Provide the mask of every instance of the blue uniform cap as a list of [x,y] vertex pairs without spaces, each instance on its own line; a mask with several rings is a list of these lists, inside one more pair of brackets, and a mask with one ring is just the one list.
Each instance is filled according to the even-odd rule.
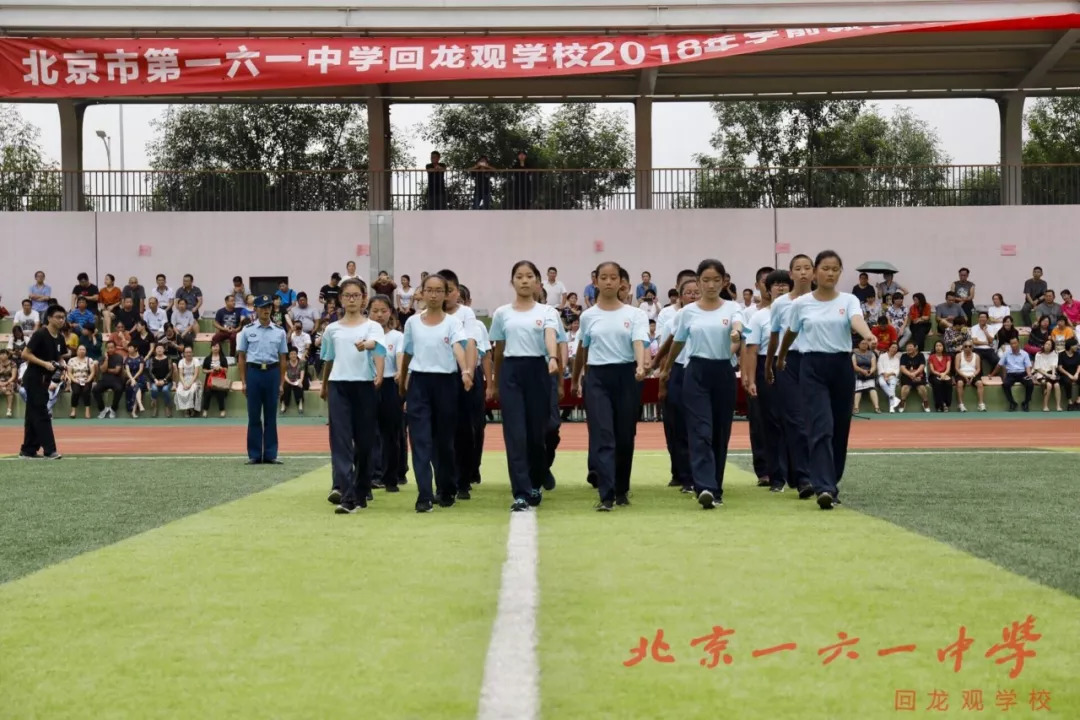
[[254,304],[256,308],[268,307],[272,305],[272,298],[267,295],[262,295],[257,297]]

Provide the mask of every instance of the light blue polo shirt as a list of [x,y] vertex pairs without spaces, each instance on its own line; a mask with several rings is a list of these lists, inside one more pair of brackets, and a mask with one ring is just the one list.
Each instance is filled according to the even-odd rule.
[[256,365],[280,362],[280,355],[286,355],[288,351],[286,333],[282,328],[272,323],[264,326],[257,321],[247,326],[239,334],[239,338],[237,342],[237,352],[246,352],[246,363]]
[[411,372],[439,373],[448,374],[457,373],[459,369],[452,347],[458,343],[464,349],[468,339],[461,321],[453,315],[446,315],[440,324],[433,326],[426,325],[420,315],[413,315],[406,323],[402,343],[402,352],[412,357],[409,368]]
[[635,362],[633,342],[649,343],[648,316],[642,311],[626,304],[616,310],[604,311],[598,305],[590,308],[581,315],[579,338],[582,347],[588,348],[587,365],[595,366],[630,363]]
[[491,343],[488,330],[483,323],[478,320],[474,320],[465,326],[465,330],[467,338],[473,340],[476,344],[478,355],[478,359],[480,359],[491,350]]
[[999,362],[1000,366],[1004,367],[1006,374],[1025,374],[1027,369],[1032,365],[1029,355],[1021,348],[1016,354],[1009,348],[1002,356]]
[[817,300],[811,292],[796,300],[793,304],[789,321],[791,329],[800,335],[802,353],[816,352],[821,353],[851,353],[852,318],[856,316],[863,317],[860,301],[851,293],[839,293],[836,298],[825,302]]
[[766,356],[771,333],[771,309],[767,307],[757,310],[749,319],[744,330],[745,344],[758,346],[757,355]]
[[[677,315],[682,310],[670,305],[661,311],[656,321],[659,331],[658,340],[661,347],[665,344],[668,338],[672,336]],[[689,360],[688,348],[685,345],[675,360],[675,363],[685,367]]]
[[496,310],[492,318],[490,337],[492,341],[505,343],[503,353],[504,357],[547,357],[545,338],[547,329],[555,329],[557,334],[562,325],[553,307],[537,303],[529,310],[525,311],[515,310],[511,304],[503,305]]
[[[789,294],[784,294],[773,302],[771,306],[770,323],[769,333],[779,333],[778,343],[782,344],[786,332],[790,326],[790,315],[792,310],[793,302]],[[790,347],[788,351],[795,352],[802,352],[801,336],[795,340]]]
[[[374,380],[376,370],[374,361],[377,356],[386,357],[387,351],[384,331],[378,323],[368,320],[357,326],[349,327],[337,322],[331,323],[324,332],[319,355],[323,361],[334,362],[329,377],[330,382],[369,382]],[[371,351],[356,349],[356,343],[373,340],[377,343],[375,349]]]
[[391,330],[385,333],[384,343],[386,352],[383,376],[385,378],[392,378],[397,376],[398,368],[397,355],[402,352],[403,333],[398,330]]
[[731,333],[736,323],[741,323],[742,315],[734,302],[724,302],[715,310],[705,310],[697,302],[689,305],[676,315],[673,333],[674,340],[685,344],[688,349],[690,358],[696,358],[714,360],[732,360]]

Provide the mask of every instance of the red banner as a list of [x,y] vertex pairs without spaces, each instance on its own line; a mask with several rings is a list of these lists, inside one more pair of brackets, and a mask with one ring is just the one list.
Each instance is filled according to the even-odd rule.
[[824,42],[830,40],[899,32],[1056,29],[1080,27],[1078,14],[965,23],[936,23],[784,29],[710,35],[608,36],[568,36],[373,38],[92,39],[0,38],[0,97],[10,99],[31,98],[153,96],[236,93],[284,89],[414,82],[580,75],[626,71],[686,63]]

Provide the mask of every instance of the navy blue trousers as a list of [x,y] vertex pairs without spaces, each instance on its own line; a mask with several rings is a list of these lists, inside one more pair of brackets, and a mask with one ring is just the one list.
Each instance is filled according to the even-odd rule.
[[406,399],[408,430],[412,447],[413,471],[418,489],[417,502],[434,502],[432,483],[433,475],[435,480],[435,490],[441,498],[452,498],[456,493],[455,469],[454,426],[457,421],[459,380],[454,374],[413,372],[410,376]]
[[625,494],[629,491],[641,389],[635,378],[635,363],[607,365],[590,365],[585,375],[583,390],[589,436],[589,470],[596,474],[600,500],[614,502],[616,496]]
[[372,453],[377,412],[377,392],[372,381],[330,381],[328,392],[329,429],[333,487],[343,493],[343,503],[364,504],[370,486]]
[[699,491],[708,490],[717,498],[722,497],[724,476],[736,398],[735,372],[730,360],[716,360],[692,358],[686,368],[682,394],[688,432],[691,472],[695,489]]
[[485,409],[485,383],[481,368],[477,366],[472,389],[466,392],[460,374],[455,375],[457,394],[457,415],[454,430],[455,462],[454,473],[454,483],[456,487],[465,488],[478,476],[480,463],[482,459],[482,425],[486,424]]
[[787,354],[784,370],[776,373],[775,386],[781,417],[781,437],[780,470],[788,485],[799,489],[811,485],[809,465],[808,434],[803,415],[804,400],[800,384],[801,353],[792,351]]
[[[765,408],[759,398],[747,397],[749,432],[749,437],[751,449],[752,467],[757,478],[761,479],[769,476],[768,458],[765,435]],[[762,363],[759,357],[758,374],[762,373],[761,367]]]
[[836,499],[838,491],[837,486],[844,473],[854,397],[855,377],[849,353],[803,353],[800,371],[800,386],[805,401],[804,406],[805,420],[808,432],[810,477],[816,494],[828,492]]
[[395,378],[384,378],[382,385],[377,392],[377,417],[376,422],[377,432],[374,439],[372,470],[372,478],[377,479],[384,485],[398,485],[400,481],[401,445],[403,437],[404,411]]
[[663,409],[666,440],[671,463],[671,476],[685,487],[693,485],[690,465],[689,448],[685,411],[682,404],[685,379],[685,366],[674,362],[669,376]]
[[786,480],[782,459],[786,452],[782,439],[782,418],[783,412],[782,399],[775,386],[767,384],[765,377],[765,357],[759,355],[755,380],[758,396],[754,402],[757,406],[761,425],[765,466],[772,488],[780,489],[784,487]]
[[500,373],[497,379],[508,470],[512,493],[515,498],[528,497],[532,489],[541,487],[547,472],[547,451],[545,439],[550,413],[550,381],[547,369],[547,361],[541,357],[505,357],[502,362]]
[[277,417],[281,380],[279,366],[263,370],[249,363],[246,368],[247,404],[248,414],[247,451],[250,460],[257,462],[269,462],[275,460],[278,454]]
[[553,467],[557,449],[561,441],[560,429],[561,425],[561,419],[558,394],[559,388],[563,383],[563,378],[559,375],[549,375],[551,388],[550,399],[550,410],[545,437],[546,462],[547,474],[550,475]]

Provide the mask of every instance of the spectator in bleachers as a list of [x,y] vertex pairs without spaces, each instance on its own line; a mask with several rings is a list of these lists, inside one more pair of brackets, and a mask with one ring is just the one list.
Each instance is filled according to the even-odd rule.
[[905,297],[909,294],[907,289],[895,282],[895,274],[888,271],[883,274],[883,281],[876,285],[878,297],[883,298],[892,296],[898,293]]
[[245,307],[248,294],[242,276],[234,276],[232,280],[233,286],[231,294],[234,299],[236,308]]
[[40,314],[38,315],[43,318],[43,314],[48,307],[52,298],[52,287],[45,283],[45,273],[38,270],[35,274],[35,284],[29,287],[28,297],[31,301],[32,309]]
[[117,321],[112,332],[107,339],[108,342],[112,342],[120,354],[125,355],[131,340],[131,335],[127,330],[126,326],[121,322]]
[[216,401],[219,408],[219,417],[226,417],[225,405],[229,390],[228,371],[228,360],[222,352],[220,343],[212,342],[210,353],[204,359],[202,365],[203,372],[207,379],[203,390],[202,415],[206,419],[212,399]]
[[578,295],[574,292],[568,292],[565,305],[561,311],[561,315],[564,326],[567,329],[574,320],[580,318],[583,311],[582,307],[578,302]]
[[935,311],[938,332],[943,333],[951,326],[956,318],[964,315],[964,311],[958,301],[956,294],[951,291],[946,293],[945,302],[936,306]]
[[175,303],[175,307],[172,315],[171,322],[181,343],[185,346],[190,347],[194,344],[198,328],[197,321],[192,311],[188,309],[188,305],[187,300],[183,297],[177,296]]
[[1051,330],[1051,338],[1054,342],[1055,346],[1055,351],[1060,353],[1064,351],[1064,346],[1068,339],[1075,337],[1075,332],[1073,328],[1069,327],[1067,318],[1063,315],[1058,318],[1056,326]]
[[200,407],[200,398],[199,393],[201,385],[200,381],[202,368],[201,364],[195,361],[191,347],[184,347],[183,356],[176,365],[175,405],[178,411],[183,411],[186,417],[193,417]]
[[948,412],[951,405],[953,381],[952,374],[952,357],[945,352],[945,347],[943,341],[937,341],[928,360],[930,375],[929,379],[933,393],[935,409],[939,412]]
[[1018,338],[1012,338],[997,367],[1004,373],[1003,382],[1003,390],[1008,403],[1010,413],[1018,408],[1012,392],[1013,385],[1020,382],[1025,388],[1025,398],[1022,405],[1024,412],[1028,412],[1034,385],[1031,377],[1032,367],[1032,359],[1020,346]]
[[1062,304],[1061,302],[1062,314],[1067,318],[1069,325],[1076,327],[1080,323],[1080,302],[1077,302],[1069,289],[1062,290]]
[[635,287],[635,300],[639,303],[644,299],[647,293],[651,291],[655,299],[658,294],[658,290],[655,284],[651,280],[651,273],[644,270],[641,274],[641,282]]
[[897,392],[900,376],[900,356],[898,343],[894,342],[886,346],[888,350],[877,357],[878,383],[888,399],[890,413],[894,413],[900,402]]
[[125,329],[129,331],[134,330],[137,322],[142,317],[142,311],[136,310],[134,298],[124,296],[118,309],[113,312],[113,320],[114,324],[122,323]]
[[992,337],[996,337],[1006,317],[1011,318],[1011,309],[1004,303],[1003,296],[999,293],[994,293],[992,297],[992,304],[987,308],[987,312],[989,321],[989,332]]
[[79,346],[74,357],[68,361],[65,378],[71,397],[71,408],[69,418],[75,418],[80,404],[85,408],[85,419],[91,419],[92,387],[96,367],[93,361],[88,357],[85,346]]
[[36,311],[32,309],[32,301],[29,299],[23,299],[20,310],[16,311],[13,316],[13,325],[22,328],[23,332],[30,335],[40,327],[40,314]]
[[337,301],[331,300],[326,303],[326,308],[320,318],[321,324],[323,329],[331,323],[340,320],[342,316],[342,312]]
[[340,294],[340,287],[341,275],[335,271],[331,276],[329,283],[321,287],[319,294],[319,300],[325,309],[327,302],[331,300],[338,301]]
[[859,414],[863,393],[868,393],[875,413],[880,414],[879,402],[876,390],[877,368],[877,359],[875,353],[870,350],[869,343],[861,337],[858,346],[852,353],[851,361],[855,371],[855,390],[853,412]]
[[305,332],[301,323],[298,322],[293,324],[292,331],[287,337],[288,346],[297,350],[298,357],[306,362],[310,348],[313,342],[311,334]]
[[[1065,351],[1058,354],[1058,371],[1064,398],[1068,411],[1075,411],[1080,409],[1080,354],[1077,350],[1078,342],[1075,337],[1065,342]],[[1078,390],[1077,396],[1074,400],[1073,393],[1074,388]]]
[[894,344],[898,344],[899,339],[896,331],[886,314],[879,315],[875,324],[870,328],[871,332],[877,340],[877,348],[886,349]]
[[1032,374],[1032,379],[1035,385],[1042,388],[1043,393],[1043,412],[1049,412],[1049,400],[1051,392],[1055,395],[1057,411],[1062,412],[1061,399],[1061,393],[1057,371],[1058,365],[1058,356],[1052,340],[1047,340],[1043,345],[1040,351],[1034,358],[1034,366]]
[[281,295],[274,295],[272,300],[271,313],[271,322],[281,328],[286,328],[285,319],[287,312],[282,299]]
[[392,298],[397,287],[393,280],[385,270],[380,270],[376,279],[372,284],[377,294],[385,295]]
[[182,285],[175,293],[175,299],[178,301],[182,299],[186,301],[187,309],[193,315],[196,320],[200,317],[200,312],[202,308],[204,300],[202,290],[193,284],[193,276],[190,274],[185,274],[182,281]]
[[[981,378],[982,372],[982,359],[974,350],[973,342],[969,340],[964,343],[960,353],[956,357],[956,382],[958,403],[960,412],[967,412],[964,400],[965,388],[973,385],[976,389],[978,404],[978,409],[981,413],[986,411],[984,397],[985,385]],[[996,365],[996,355],[994,359]]]
[[491,165],[487,156],[482,154],[474,166],[469,169],[474,185],[472,205],[472,210],[485,209],[490,209],[492,205],[492,184],[495,168]]
[[426,186],[427,210],[445,210],[447,196],[445,176],[447,165],[441,162],[441,154],[437,151],[433,151],[430,156],[430,162],[425,166],[427,182]]
[[1055,301],[1055,292],[1051,289],[1047,289],[1044,294],[1043,302],[1035,309],[1035,314],[1036,322],[1042,318],[1049,318],[1052,327],[1058,320],[1056,319],[1062,315],[1061,305]]
[[171,312],[173,308],[175,300],[175,293],[167,284],[167,277],[163,274],[156,275],[156,286],[151,291],[149,299],[156,299],[158,307],[168,316]]
[[395,292],[393,298],[397,314],[400,327],[403,327],[408,318],[414,314],[414,298],[416,295],[415,289],[411,286],[411,279],[409,275],[402,275],[400,279],[400,285]]
[[166,417],[172,417],[171,398],[172,385],[174,374],[174,366],[167,356],[165,345],[158,343],[154,349],[154,354],[147,364],[150,377],[150,394],[153,411],[153,417],[158,417],[160,407],[159,402],[165,406]]
[[876,295],[872,295],[862,306],[865,322],[871,327],[877,324],[878,318],[885,316],[885,309],[880,299]]
[[73,287],[71,299],[70,307],[75,307],[80,299],[85,299],[86,303],[84,307],[96,316],[98,309],[99,292],[98,287],[89,281],[88,274],[84,272],[77,275],[77,285]]
[[8,348],[11,352],[13,360],[17,366],[22,365],[22,352],[26,346],[25,334],[21,326],[16,325],[12,328],[11,339],[8,344]]
[[976,293],[974,284],[968,280],[970,272],[968,268],[964,267],[958,271],[958,280],[953,282],[950,287],[950,291],[956,296],[968,320],[968,325],[973,322],[974,305]]
[[148,329],[144,319],[138,318],[130,337],[130,343],[136,350],[138,356],[144,359],[149,359],[155,339]]
[[236,299],[234,293],[226,296],[224,300],[225,306],[216,312],[213,323],[215,332],[211,340],[212,344],[230,343],[230,354],[235,357],[236,337],[240,330],[242,325],[241,311],[236,307]]
[[165,325],[165,332],[162,338],[157,343],[164,348],[166,357],[175,365],[183,355],[184,345],[171,322]]
[[953,319],[951,326],[946,329],[942,337],[946,353],[950,355],[954,355],[960,351],[965,343],[971,339],[970,332],[967,327],[967,316],[962,314]]
[[1021,310],[1021,317],[1022,323],[1026,326],[1030,326],[1032,322],[1032,311],[1038,307],[1044,300],[1045,293],[1047,289],[1047,283],[1042,279],[1043,269],[1037,266],[1033,268],[1032,277],[1025,282],[1023,292],[1025,301]]
[[877,291],[869,282],[869,275],[864,272],[860,272],[858,279],[858,284],[854,286],[851,292],[859,301],[863,306],[872,297],[877,296]]
[[342,282],[349,279],[364,280],[356,273],[356,262],[349,260],[346,264],[346,275],[341,278]]
[[296,304],[290,308],[286,317],[287,328],[291,330],[294,325],[300,325],[304,333],[309,334],[315,331],[316,326],[321,318],[321,313],[318,309],[308,304],[308,295],[304,292],[299,292],[296,297]]
[[932,310],[923,293],[913,293],[913,303],[909,311],[909,319],[911,334],[911,339],[919,353],[924,350],[926,338],[931,329],[931,314]]
[[77,329],[79,346],[86,348],[88,357],[92,360],[97,361],[101,359],[103,347],[100,334],[97,332],[96,323],[90,321],[80,329]]
[[122,299],[131,299],[132,301],[134,310],[140,314],[146,310],[146,293],[144,287],[139,282],[137,277],[133,276],[129,278],[128,283],[122,290]]
[[736,299],[738,291],[737,287],[731,282],[730,274],[726,273],[723,275],[722,286],[720,292],[721,299],[728,301],[733,301]]
[[[126,366],[124,355],[118,351],[117,347],[111,340],[106,346],[106,353],[98,367],[97,380],[93,389],[93,395],[99,411],[98,419],[115,418],[124,390],[124,381],[122,375]],[[104,393],[112,390],[112,399],[110,408],[106,408],[104,400]]]
[[926,360],[913,341],[908,343],[904,354],[900,359],[900,381],[901,389],[899,409],[900,414],[905,411],[905,404],[912,388],[916,389],[921,399],[924,412],[929,412],[926,370]]
[[[288,279],[284,279],[279,282],[279,286],[274,296],[280,301],[280,308],[283,313],[288,311],[296,302],[297,298],[297,292],[289,287]],[[283,327],[285,325],[278,323]]]
[[164,335],[165,331],[165,327],[168,322],[167,312],[159,305],[159,301],[157,295],[152,295],[147,301],[148,306],[142,317],[147,328],[156,340],[160,340]]
[[16,393],[17,371],[17,367],[15,363],[11,358],[11,352],[7,349],[0,349],[0,395],[6,399],[6,417],[11,419],[13,412],[13,404]]
[[[587,309],[596,304],[598,288],[596,284],[597,282],[597,273],[592,270],[590,283],[585,287],[583,295],[584,301],[584,309]],[[676,290],[676,301],[678,298],[678,293]]]
[[145,362],[145,355],[132,343],[128,348],[124,371],[126,402],[126,408],[132,418],[139,418],[138,413],[145,411],[143,404],[143,396],[148,388],[148,373]]
[[644,312],[650,321],[655,321],[659,313],[660,308],[656,300],[655,293],[651,290],[646,292],[639,305],[639,309]]
[[101,314],[106,335],[111,333],[116,311],[119,309],[122,299],[122,292],[120,288],[115,285],[115,277],[111,274],[105,274],[105,286],[100,289],[98,294]]
[[1041,350],[1045,342],[1051,340],[1051,322],[1049,317],[1044,316],[1037,321],[1035,326],[1031,328],[1024,350],[1031,356],[1032,360]]
[[564,305],[564,297],[567,292],[567,288],[558,278],[558,270],[553,266],[547,269],[547,279],[542,283],[542,287],[548,299],[546,303],[560,311]]
[[284,383],[281,394],[280,411],[282,415],[286,413],[291,401],[295,400],[299,414],[303,416],[304,392],[308,382],[305,364],[300,361],[300,356],[296,348],[290,348],[284,374]]
[[243,306],[237,306],[241,314],[241,327],[255,322],[257,318],[256,311],[254,306],[255,298],[254,294],[248,294],[246,298]]
[[981,369],[984,374],[990,372],[997,364],[996,338],[989,324],[989,316],[987,311],[980,311],[977,323],[970,331],[970,338],[974,353],[979,357]]
[[889,304],[885,310],[885,314],[891,326],[895,329],[897,336],[897,342],[900,347],[905,347],[912,334],[910,328],[908,309],[903,306],[904,295],[897,293],[889,297]]
[[65,323],[61,332],[65,340],[65,344],[67,348],[69,356],[73,356],[80,345],[80,329],[76,328],[69,323]]
[[68,312],[67,321],[71,324],[81,328],[88,324],[96,324],[96,315],[88,308],[89,302],[86,297],[80,297],[77,301],[72,310]]

